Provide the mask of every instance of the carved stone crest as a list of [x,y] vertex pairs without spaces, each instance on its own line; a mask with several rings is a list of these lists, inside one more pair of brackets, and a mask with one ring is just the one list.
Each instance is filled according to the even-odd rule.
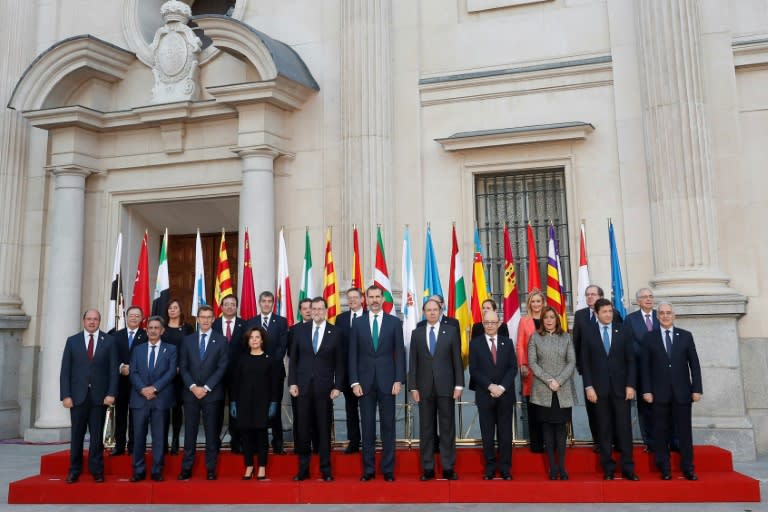
[[154,81],[152,103],[163,103],[196,100],[199,89],[198,84],[199,64],[198,60],[202,44],[200,40],[186,24],[191,16],[191,10],[188,5],[178,0],[170,0],[161,5],[161,15],[166,24],[157,30],[150,48],[153,58],[153,67]]

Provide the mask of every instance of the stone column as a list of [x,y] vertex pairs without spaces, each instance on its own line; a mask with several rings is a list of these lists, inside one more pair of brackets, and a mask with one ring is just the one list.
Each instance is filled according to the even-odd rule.
[[[712,188],[713,161],[711,157],[701,56],[700,2],[696,0],[645,0],[633,3],[636,10],[645,138],[655,275],[652,280],[657,298],[665,298],[674,304],[678,325],[693,331],[702,368],[705,397],[693,407],[695,441],[717,444],[733,451],[736,461],[755,458],[754,430],[746,412],[738,340],[737,319],[745,313],[746,299],[728,286],[729,279],[719,267],[717,241],[718,230],[716,204]],[[733,73],[732,67],[722,73]]]
[[391,55],[391,34],[392,6],[390,0],[341,0],[342,51],[341,82],[343,164],[342,215],[342,236],[337,237],[343,244],[335,253],[340,256],[341,279],[344,287],[350,283],[352,224],[358,225],[364,272],[369,280],[375,256],[376,224],[382,224],[390,273],[394,270],[393,262],[395,237],[393,193],[392,142],[393,97]]
[[[81,311],[84,245],[85,207],[85,180],[91,174],[91,170],[75,165],[51,167],[55,182],[50,233],[50,248],[45,278],[46,282],[42,322],[42,331],[51,335],[41,337],[41,352],[38,412],[35,427],[25,432],[25,440],[51,440],[67,438],[70,419],[67,410],[63,408],[59,399],[59,378],[63,349],[67,337],[81,329]],[[47,432],[40,429],[52,429]]]
[[[239,148],[235,150],[242,160],[242,185],[239,208],[239,227],[241,240],[244,236],[246,226],[249,232],[255,291],[257,295],[265,290],[274,291],[276,280],[275,270],[276,264],[276,234],[274,206],[274,160],[280,153],[273,148],[256,146],[252,147]],[[243,262],[244,243],[239,243],[239,262]],[[240,273],[240,290],[242,290],[242,273]]]

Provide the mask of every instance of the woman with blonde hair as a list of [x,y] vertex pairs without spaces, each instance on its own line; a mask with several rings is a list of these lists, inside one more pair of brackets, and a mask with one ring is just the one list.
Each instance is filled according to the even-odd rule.
[[534,289],[529,294],[526,303],[526,315],[521,319],[518,327],[516,345],[517,357],[520,368],[522,397],[526,405],[526,423],[530,450],[535,453],[543,453],[543,444],[541,428],[531,411],[530,398],[533,376],[528,364],[528,347],[530,338],[540,327],[540,317],[546,302],[544,294],[538,289]]

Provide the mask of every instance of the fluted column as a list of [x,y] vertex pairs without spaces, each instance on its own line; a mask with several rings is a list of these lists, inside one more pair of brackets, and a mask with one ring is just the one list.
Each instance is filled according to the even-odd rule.
[[652,282],[662,294],[691,295],[728,293],[728,278],[719,268],[717,249],[717,214],[712,189],[712,167],[701,63],[701,39],[698,0],[644,0],[636,3],[640,63],[642,79],[645,139],[649,178],[649,193],[651,204],[655,275]]
[[44,429],[70,427],[70,416],[59,400],[59,378],[62,354],[67,336],[81,330],[84,241],[85,211],[85,181],[92,171],[75,165],[50,168],[55,180],[51,229],[51,244],[47,269],[42,326],[42,331],[51,335],[41,336],[41,360],[38,410],[35,427]]
[[[392,234],[393,216],[392,124],[393,99],[391,55],[391,32],[392,6],[390,0],[341,0],[342,51],[341,82],[343,161],[342,220],[343,236],[339,237],[342,242],[341,258],[342,280],[349,284],[352,224],[358,224],[362,256],[368,263],[364,267],[371,268],[375,252],[375,226],[380,224]],[[385,236],[387,254],[393,255],[393,236]],[[365,270],[366,276],[370,276],[370,270]]]

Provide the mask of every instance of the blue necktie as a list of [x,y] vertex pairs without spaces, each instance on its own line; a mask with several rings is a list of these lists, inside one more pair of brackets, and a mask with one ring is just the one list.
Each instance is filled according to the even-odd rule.
[[207,334],[203,333],[200,338],[199,349],[200,360],[202,361],[204,359],[206,347],[205,343],[205,339],[207,335]]
[[155,353],[156,345],[150,345],[151,349],[150,355],[149,358],[149,367],[150,371],[154,369],[155,365]]
[[610,340],[608,332],[608,326],[603,326],[603,330],[602,337],[603,343],[605,350],[606,354],[609,354],[610,348]]
[[129,331],[128,336],[128,345],[129,351],[132,347],[132,345],[134,337],[134,333],[133,331]]
[[379,332],[378,315],[374,315],[374,318],[372,328],[372,338],[374,352],[378,350],[379,340]]
[[666,351],[669,357],[671,357],[672,345],[672,341],[670,335],[670,331],[666,329],[665,334],[665,345]]
[[436,345],[436,338],[434,330],[434,326],[430,326],[429,341],[429,346],[430,354],[434,356]]
[[319,326],[316,326],[314,332],[312,340],[313,350],[316,355],[318,351],[319,337]]

